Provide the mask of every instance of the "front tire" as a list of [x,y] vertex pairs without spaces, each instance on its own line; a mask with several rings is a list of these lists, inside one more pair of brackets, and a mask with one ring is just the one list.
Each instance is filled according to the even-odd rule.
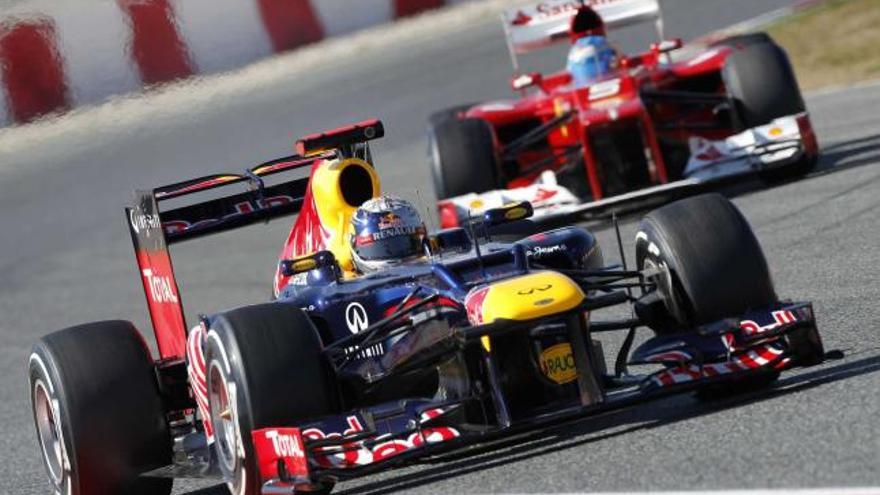
[[[336,409],[337,398],[335,385],[322,354],[322,345],[318,331],[305,313],[298,308],[282,303],[270,303],[231,310],[218,316],[211,322],[207,338],[206,351],[208,399],[215,436],[214,446],[220,468],[232,495],[259,495],[261,487],[251,436],[251,432],[260,428],[293,425],[308,419],[332,414]],[[328,492],[332,485],[314,487]]]
[[[692,328],[728,317],[738,316],[750,310],[769,306],[776,302],[777,298],[764,254],[748,223],[739,210],[728,200],[716,192],[680,200],[650,212],[640,223],[636,241],[636,262],[639,270],[652,267],[659,268],[658,287],[669,315],[677,328]],[[670,329],[658,328],[662,332]]]
[[[769,307],[778,301],[766,261],[758,241],[741,212],[729,200],[716,193],[681,200],[652,211],[640,222],[636,245],[636,261],[639,270],[651,267],[658,268],[660,273],[655,279],[668,314],[654,330],[660,333],[673,333],[730,317],[737,317],[751,310]],[[709,386],[698,391],[697,397],[703,400],[711,400],[768,387],[777,380],[779,373],[775,370],[763,370],[758,373],[742,377],[734,381]]]
[[[733,47],[735,51],[728,57],[722,70],[722,76],[730,98],[734,105],[738,121],[742,130],[765,125],[778,118],[800,114],[807,110],[793,69],[786,52],[765,33],[756,33],[731,38],[718,44]],[[784,167],[766,171],[761,174],[764,179],[772,183],[803,176],[815,168],[817,157],[806,154],[802,159]]]
[[498,167],[493,132],[488,123],[480,119],[468,119],[446,118],[430,123],[428,131],[429,154],[435,191],[438,200],[450,198],[470,193],[481,193],[498,187]]
[[122,321],[104,321],[77,326],[50,334],[40,339],[34,347],[29,360],[29,377],[33,415],[44,462],[56,493],[77,495],[108,494],[162,495],[171,493],[173,479],[138,477],[143,473],[168,465],[172,460],[171,441],[152,361],[143,339],[131,323]]

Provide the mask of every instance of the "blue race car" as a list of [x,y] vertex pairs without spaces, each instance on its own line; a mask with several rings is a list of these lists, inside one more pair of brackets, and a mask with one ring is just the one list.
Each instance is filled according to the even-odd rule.
[[[369,121],[298,140],[296,155],[266,163],[239,174],[214,175],[138,193],[126,212],[160,355],[155,359],[133,324],[122,321],[93,322],[52,333],[38,340],[29,361],[33,413],[46,467],[56,493],[91,494],[170,493],[173,478],[191,476],[223,479],[235,495],[329,491],[337,482],[525,429],[539,429],[551,422],[603,412],[671,394],[695,390],[724,393],[771,384],[784,369],[819,364],[826,358],[809,303],[778,299],[760,246],[740,211],[720,195],[697,196],[662,207],[644,216],[637,235],[635,267],[605,265],[594,234],[577,226],[536,233],[529,202],[488,210],[462,227],[429,234],[409,203],[380,193],[379,179],[372,165],[368,141],[384,136],[382,122]],[[168,248],[170,244],[290,214],[299,214],[280,255],[271,302],[201,316],[188,330]],[[621,332],[627,335],[609,371],[599,333]],[[594,311],[614,306],[629,306],[631,317],[599,320]],[[309,178],[277,180],[282,173],[309,168]],[[208,190],[248,185],[243,192],[204,195]],[[639,329],[652,335],[633,351],[632,342]],[[171,200],[184,205],[160,211],[159,204]]]

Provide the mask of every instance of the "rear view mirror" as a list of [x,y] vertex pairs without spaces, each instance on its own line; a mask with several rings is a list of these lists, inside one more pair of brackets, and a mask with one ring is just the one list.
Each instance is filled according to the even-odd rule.
[[333,275],[338,278],[340,270],[337,262],[332,252],[324,250],[301,257],[288,260],[283,260],[280,262],[281,268],[281,273],[285,276],[292,276],[320,269],[330,270]]
[[543,78],[541,74],[537,72],[526,74],[514,77],[511,81],[511,86],[513,90],[518,91],[524,90],[533,86],[540,86],[543,81]]
[[656,53],[666,53],[682,48],[684,42],[679,38],[669,40],[665,40],[651,45],[651,50]]
[[531,202],[525,201],[505,205],[501,207],[488,210],[483,214],[483,220],[486,225],[490,227],[507,223],[526,219],[532,216],[534,212]]

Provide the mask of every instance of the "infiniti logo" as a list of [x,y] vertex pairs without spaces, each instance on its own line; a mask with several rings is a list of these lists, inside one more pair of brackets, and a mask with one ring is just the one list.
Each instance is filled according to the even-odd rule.
[[347,306],[345,313],[346,324],[352,333],[358,333],[364,330],[369,326],[368,316],[364,306],[357,302],[353,302]]

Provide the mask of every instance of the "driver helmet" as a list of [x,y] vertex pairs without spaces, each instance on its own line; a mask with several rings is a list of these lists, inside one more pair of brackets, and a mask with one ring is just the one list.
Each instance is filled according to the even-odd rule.
[[571,75],[573,84],[580,86],[588,85],[600,79],[618,67],[618,63],[616,50],[608,41],[606,37],[601,35],[591,35],[582,37],[574,41],[568,55],[567,68]]
[[393,196],[380,196],[363,203],[352,216],[350,243],[353,262],[358,272],[365,274],[373,272],[424,256],[425,250],[426,227],[414,206],[407,201]]

